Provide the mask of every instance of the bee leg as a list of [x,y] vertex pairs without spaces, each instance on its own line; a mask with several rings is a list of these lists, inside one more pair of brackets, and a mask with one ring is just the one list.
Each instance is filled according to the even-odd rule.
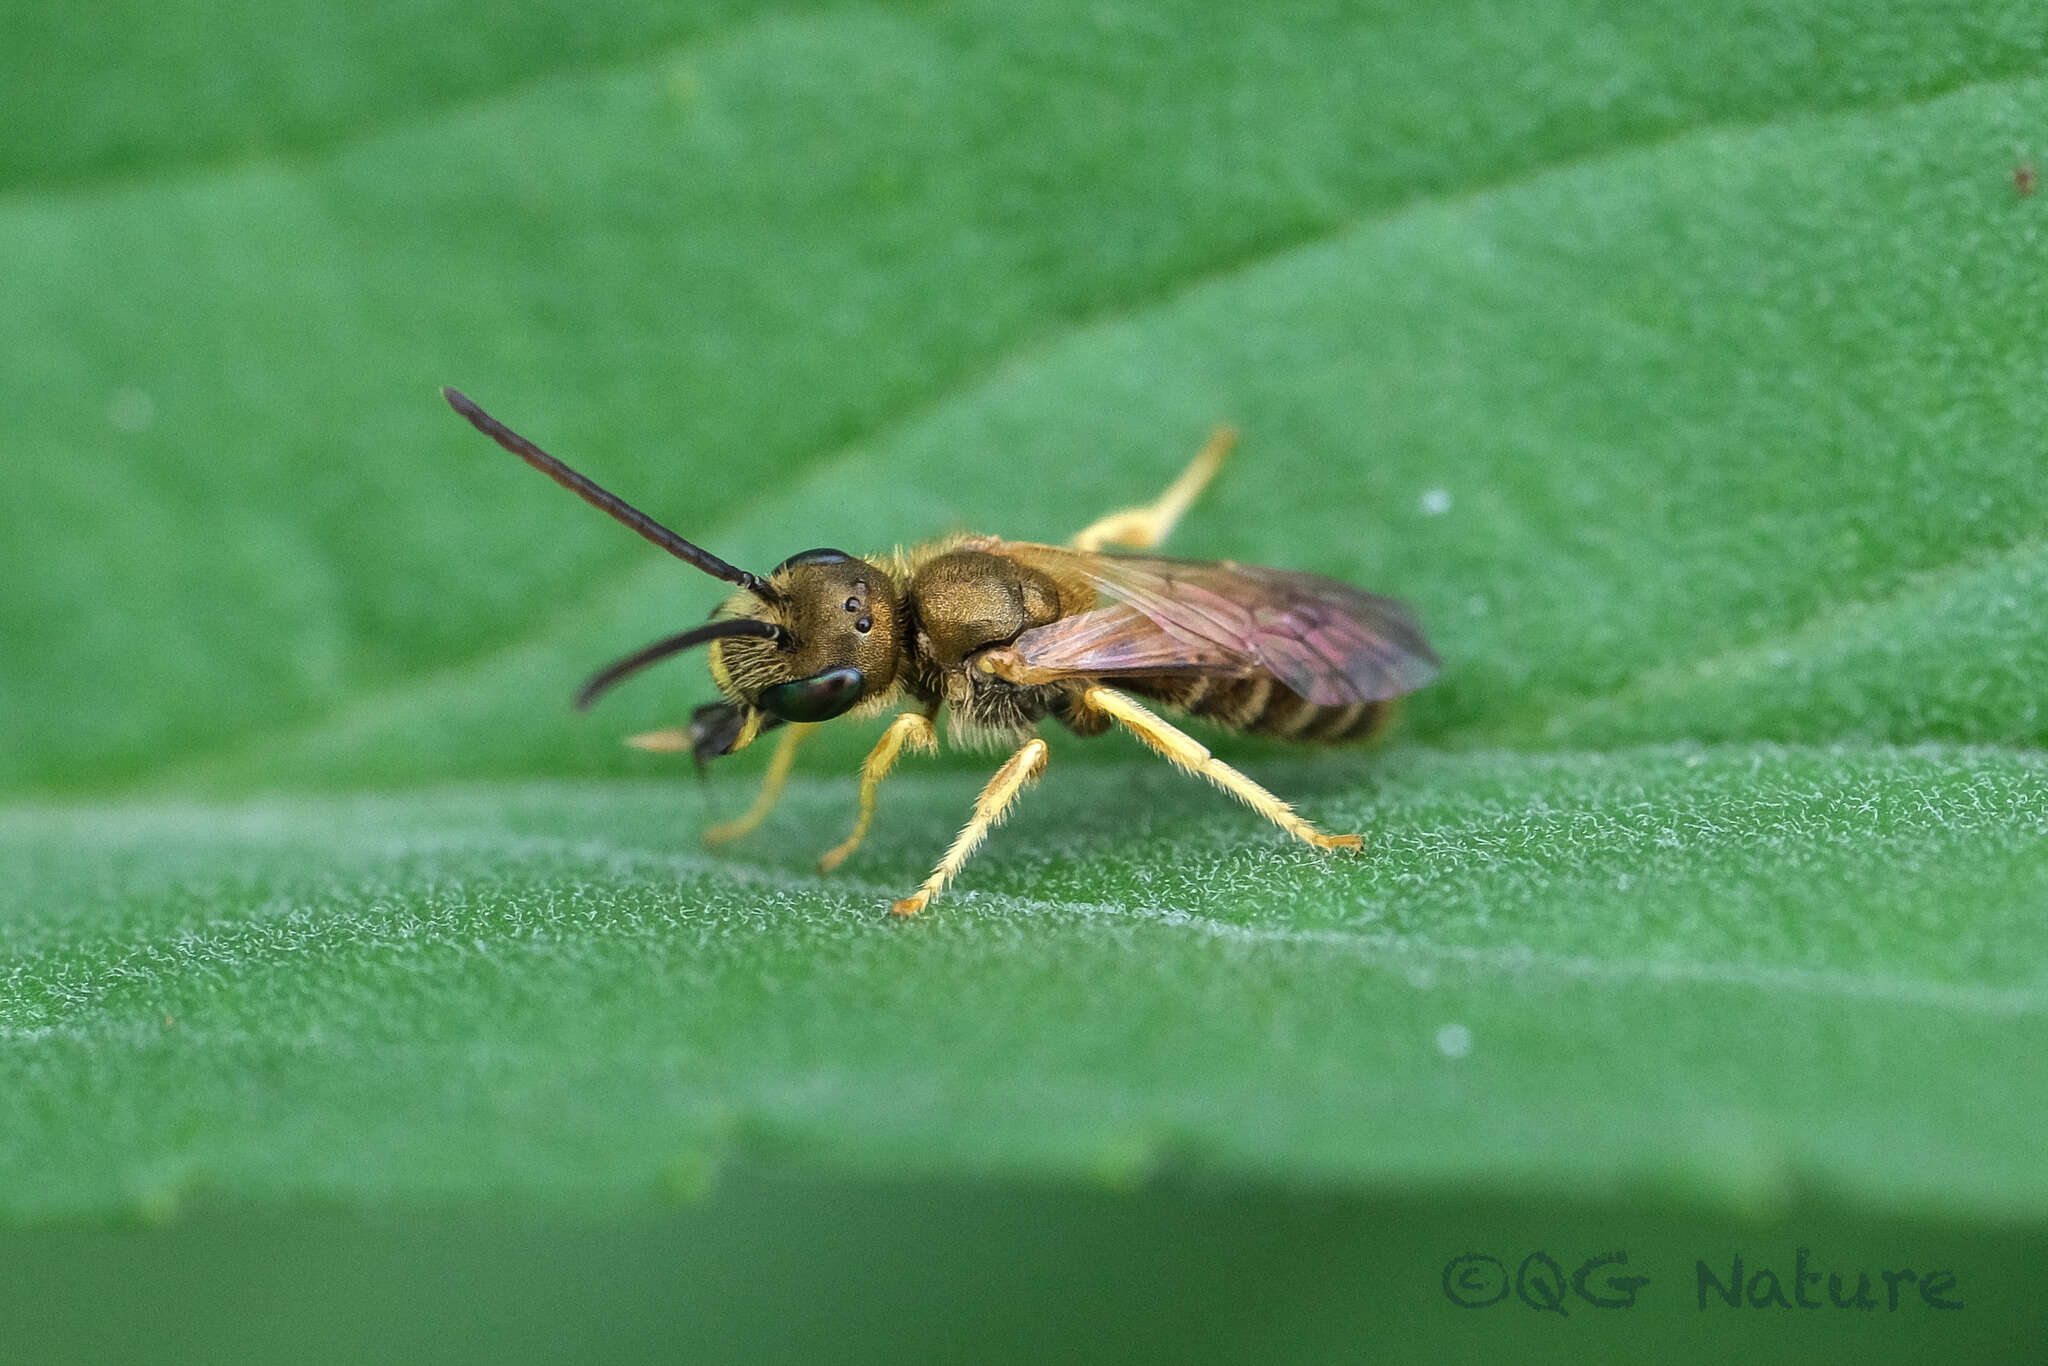
[[653,753],[669,753],[688,752],[692,747],[692,735],[687,727],[676,727],[647,732],[625,737],[625,745]]
[[893,904],[891,911],[898,916],[910,916],[919,912],[948,885],[991,830],[1004,819],[1018,796],[1044,772],[1050,749],[1042,738],[1032,737],[1003,764],[978,796],[972,817],[958,835],[928,879],[910,896]]
[[1176,767],[1205,779],[1234,796],[1291,835],[1318,848],[1356,850],[1363,847],[1363,837],[1355,834],[1327,835],[1297,815],[1290,805],[1218,759],[1204,746],[1124,694],[1096,685],[1083,694],[1083,705],[1104,712]]
[[835,869],[859,847],[869,830],[875,811],[877,791],[905,747],[927,754],[936,754],[939,745],[930,715],[920,712],[907,712],[898,716],[884,732],[863,763],[859,796],[859,810],[854,830],[848,838],[822,855],[818,862],[819,872],[829,872]]
[[816,727],[808,724],[789,724],[771,758],[760,789],[752,805],[739,817],[707,828],[701,837],[708,844],[715,845],[730,842],[751,833],[763,823],[778,801],[792,769],[796,751],[802,738]]
[[1071,539],[1069,548],[1093,553],[1110,544],[1135,549],[1150,549],[1161,543],[1220,468],[1238,439],[1235,427],[1219,426],[1184,471],[1154,503],[1114,512],[1094,522]]

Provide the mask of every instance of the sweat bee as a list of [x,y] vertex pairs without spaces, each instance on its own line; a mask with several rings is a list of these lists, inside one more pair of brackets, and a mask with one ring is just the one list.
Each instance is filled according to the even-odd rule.
[[477,429],[552,479],[682,561],[738,588],[703,624],[656,641],[596,673],[575,698],[585,708],[625,677],[701,644],[723,701],[696,708],[688,726],[632,737],[642,749],[692,753],[699,762],[741,750],[769,731],[783,731],[757,799],[743,816],[705,832],[713,844],[752,832],[775,805],[803,736],[842,714],[874,715],[906,703],[864,761],[852,834],[819,859],[828,872],[856,851],[872,824],[878,789],[905,749],[935,754],[942,711],[953,742],[1012,749],[980,794],[969,819],[923,885],[891,907],[896,916],[915,915],[939,895],[1048,762],[1048,745],[1035,731],[1048,716],[1083,737],[1121,726],[1172,764],[1225,790],[1294,837],[1322,850],[1360,850],[1359,834],[1327,835],[1138,700],[1143,698],[1229,730],[1325,745],[1367,738],[1385,721],[1392,700],[1434,679],[1440,663],[1403,604],[1312,574],[1216,561],[1105,553],[1110,545],[1143,552],[1159,544],[1216,473],[1236,439],[1222,428],[1157,501],[1101,517],[1062,547],[967,534],[867,558],[823,548],[792,555],[764,577],[736,568],[676,534],[513,432],[457,391],[444,389],[446,400]]

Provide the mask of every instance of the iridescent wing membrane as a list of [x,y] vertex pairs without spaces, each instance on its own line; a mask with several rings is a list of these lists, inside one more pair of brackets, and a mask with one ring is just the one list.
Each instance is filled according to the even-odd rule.
[[1311,703],[1332,706],[1389,699],[1417,689],[1436,676],[1440,663],[1403,604],[1318,575],[1226,562],[1091,553],[1035,544],[1004,542],[996,551],[1094,586],[1108,604],[1022,633],[1009,649],[1014,682],[1035,683],[1073,676],[1201,674],[1214,677],[1250,677],[1264,672]]

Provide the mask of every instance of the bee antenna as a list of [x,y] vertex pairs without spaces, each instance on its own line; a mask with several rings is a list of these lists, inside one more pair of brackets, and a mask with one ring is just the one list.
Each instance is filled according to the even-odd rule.
[[715,577],[748,590],[768,602],[776,601],[776,596],[762,578],[731,565],[690,542],[574,470],[495,419],[465,395],[449,386],[441,392],[452,408],[497,444],[671,555]]
[[653,664],[703,643],[722,638],[751,637],[771,640],[779,647],[786,647],[792,639],[787,629],[772,623],[746,618],[734,618],[714,621],[659,640],[611,664],[592,677],[578,692],[573,705],[579,710],[586,709],[615,684]]

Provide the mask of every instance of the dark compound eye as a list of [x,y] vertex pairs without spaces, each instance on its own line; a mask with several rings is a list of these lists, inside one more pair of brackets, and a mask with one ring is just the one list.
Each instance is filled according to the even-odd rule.
[[857,703],[864,689],[865,681],[861,670],[851,667],[841,667],[807,678],[784,683],[765,690],[758,697],[758,705],[764,710],[789,722],[812,723],[828,720],[841,714]]
[[849,562],[853,557],[840,550],[828,548],[819,548],[797,553],[784,561],[771,573],[780,573],[791,568],[812,565],[828,565]]

